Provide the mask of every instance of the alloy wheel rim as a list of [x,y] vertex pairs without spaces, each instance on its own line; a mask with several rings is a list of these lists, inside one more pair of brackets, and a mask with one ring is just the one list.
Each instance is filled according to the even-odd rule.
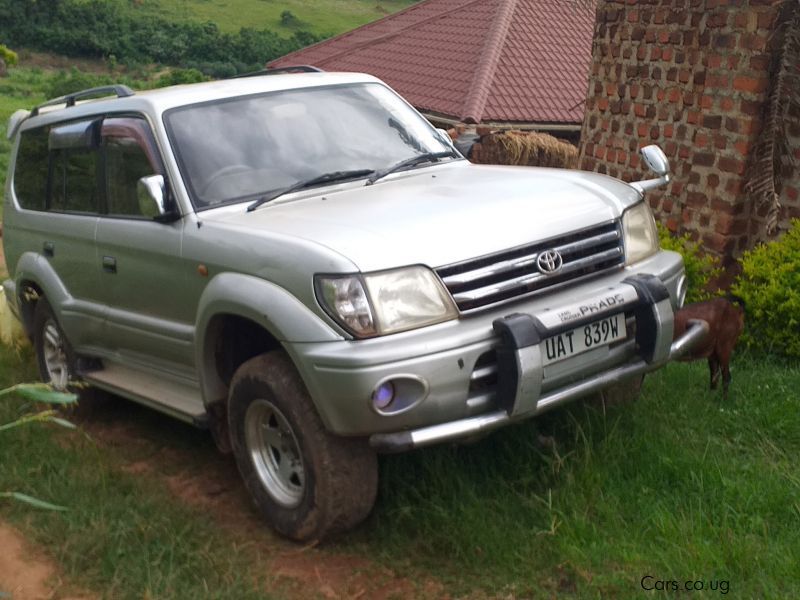
[[58,327],[52,319],[46,321],[43,330],[43,353],[45,366],[52,386],[58,390],[66,390],[69,380],[69,365],[65,347],[64,340]]
[[283,413],[272,403],[263,399],[257,399],[250,404],[245,415],[245,436],[247,448],[259,479],[262,485],[275,502],[287,508],[293,508],[301,502],[305,488],[305,472],[297,438]]

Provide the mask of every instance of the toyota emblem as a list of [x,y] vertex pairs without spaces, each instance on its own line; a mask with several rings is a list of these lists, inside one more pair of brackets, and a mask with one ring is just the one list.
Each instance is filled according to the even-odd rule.
[[561,269],[563,265],[563,258],[557,250],[552,249],[541,252],[538,256],[537,261],[537,265],[539,269],[543,274],[550,275],[558,273]]

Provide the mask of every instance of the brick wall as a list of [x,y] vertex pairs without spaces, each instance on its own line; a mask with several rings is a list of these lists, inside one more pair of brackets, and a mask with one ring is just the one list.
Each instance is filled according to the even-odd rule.
[[[599,0],[593,47],[593,62],[581,139],[580,162],[582,169],[599,171],[628,181],[649,177],[640,163],[639,147],[657,142],[669,157],[674,178],[666,189],[648,193],[648,199],[662,222],[675,233],[688,232],[727,264],[762,236],[764,214],[752,209],[743,191],[750,150],[756,142],[768,92],[773,29],[779,12],[781,0]],[[788,216],[800,214],[798,184],[794,183],[781,190],[784,209],[781,223],[785,228]],[[795,135],[800,129],[800,124],[795,122]]]

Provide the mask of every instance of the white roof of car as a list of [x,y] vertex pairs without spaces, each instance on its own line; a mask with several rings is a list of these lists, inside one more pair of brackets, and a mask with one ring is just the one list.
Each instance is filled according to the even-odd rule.
[[144,111],[158,114],[173,108],[203,102],[284,90],[381,81],[369,75],[356,73],[303,72],[295,73],[269,74],[174,86],[143,91],[137,91],[134,95],[120,98],[110,97],[81,101],[70,107],[59,105],[41,107],[38,115],[30,118],[34,123],[23,124],[23,128],[39,125],[58,120],[87,117],[91,115],[124,111]]
[[193,84],[182,85],[137,92],[136,96],[147,99],[157,108],[164,110],[178,106],[223,98],[228,98],[289,89],[298,89],[328,85],[346,84],[379,81],[372,76],[353,73],[320,73],[293,73],[243,77]]

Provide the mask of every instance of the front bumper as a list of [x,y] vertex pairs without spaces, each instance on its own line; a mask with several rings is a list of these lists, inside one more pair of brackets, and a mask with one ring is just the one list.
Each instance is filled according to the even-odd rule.
[[[495,324],[519,313],[541,317],[546,323],[572,303],[601,296],[621,287],[625,290],[626,301],[609,312],[592,312],[592,320],[624,310],[628,334],[626,339],[538,368],[525,370],[525,385],[536,384],[525,400],[513,406],[511,417],[532,416],[531,407],[537,397],[542,410],[555,404],[564,388],[569,389],[619,368],[629,367],[643,359],[650,371],[668,360],[672,333],[672,314],[679,305],[685,278],[680,255],[663,251],[634,266],[553,293],[498,307],[476,315],[412,331],[366,340],[284,345],[298,368],[325,425],[332,433],[348,436],[371,436],[376,447],[390,449],[393,436],[476,419],[489,418],[500,409],[508,413],[509,397],[517,397],[515,383],[509,396],[509,379],[500,373],[508,370],[506,359],[502,359],[503,335]],[[381,414],[373,408],[372,392],[385,380],[393,380],[417,395],[417,400],[394,414]],[[650,305],[658,304],[658,314],[636,314],[641,304],[638,292],[623,280],[647,275],[661,287],[659,299],[650,301]],[[557,323],[551,323],[538,334],[541,339],[559,332]],[[655,344],[642,344],[641,331],[650,330]],[[578,392],[566,394],[566,400],[588,392],[577,386]],[[529,359],[536,349],[524,349],[519,353]],[[659,326],[655,329],[646,325],[648,319]],[[580,321],[572,321],[563,327],[575,327]],[[645,346],[653,349],[648,357]],[[547,405],[545,398],[554,399]]]
[[[534,406],[518,410],[519,398],[512,404],[511,409],[503,409],[479,416],[414,430],[387,434],[375,434],[370,437],[370,443],[377,450],[383,452],[400,452],[444,442],[480,435],[516,421],[531,417],[570,401],[587,395],[623,381],[659,368],[663,363],[648,363],[644,358],[598,375],[574,385],[559,389],[539,397]],[[677,359],[708,334],[708,324],[701,320],[691,320],[685,334],[673,342],[670,346],[668,360]]]

